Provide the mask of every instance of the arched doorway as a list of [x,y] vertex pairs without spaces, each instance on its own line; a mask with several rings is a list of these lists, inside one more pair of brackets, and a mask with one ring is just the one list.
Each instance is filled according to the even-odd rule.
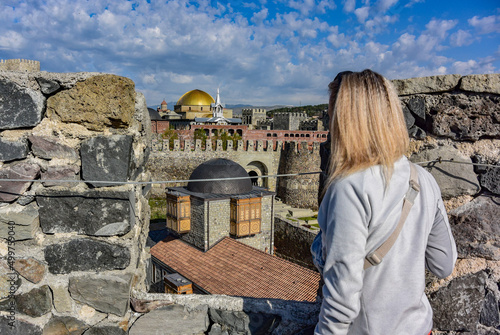
[[245,168],[246,170],[250,176],[252,181],[252,185],[257,186],[268,188],[268,178],[259,178],[257,177],[269,175],[268,174],[268,170],[267,168],[262,162],[258,161],[251,161]]

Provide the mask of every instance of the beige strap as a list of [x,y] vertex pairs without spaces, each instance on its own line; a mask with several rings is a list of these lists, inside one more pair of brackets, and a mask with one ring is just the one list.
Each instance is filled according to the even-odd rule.
[[365,257],[364,269],[380,264],[382,261],[384,256],[388,253],[390,249],[397,239],[403,227],[407,217],[410,211],[414,201],[420,190],[420,187],[418,183],[418,172],[415,165],[410,162],[410,173],[409,188],[406,194],[404,199],[402,211],[401,216],[397,225],[393,232],[382,245],[369,255]]

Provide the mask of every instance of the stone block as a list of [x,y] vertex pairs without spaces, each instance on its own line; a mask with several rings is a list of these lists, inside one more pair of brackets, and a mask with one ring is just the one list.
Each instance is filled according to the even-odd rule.
[[17,335],[42,335],[42,329],[38,326],[24,321],[16,318],[14,322],[14,327],[11,328],[10,325],[11,320],[6,316],[0,316],[0,334]]
[[465,331],[474,332],[479,321],[481,309],[485,298],[485,283],[487,276],[485,272],[482,271],[475,274],[454,279],[448,286],[430,295],[430,302],[434,312],[434,328],[445,331],[458,331],[463,332]]
[[0,260],[0,300],[10,296],[10,294],[14,294],[18,290],[22,283],[22,280],[15,272],[11,270],[9,265],[6,260]]
[[70,313],[72,310],[72,300],[69,293],[68,288],[64,286],[58,286],[54,285],[53,287],[51,284],[51,289],[53,293],[53,304],[57,312],[62,313]]
[[84,335],[127,335],[126,331],[118,327],[114,326],[95,326],[85,331]]
[[[114,182],[127,181],[131,173],[130,168],[132,149],[132,144],[133,138],[129,135],[113,135],[111,136],[99,136],[91,138],[83,142],[80,149],[82,164],[82,179],[90,181],[112,181]],[[110,183],[91,183],[93,186],[98,187],[117,185]]]
[[[78,166],[70,165],[63,166],[48,166],[46,170],[41,172],[41,180],[80,180],[79,175],[80,169]],[[46,181],[41,184],[47,187],[56,186],[60,186],[69,188],[74,187],[79,183],[50,181]]]
[[66,190],[44,190],[37,195],[36,199],[39,206],[40,220],[40,225],[44,233],[66,233],[75,232],[82,234],[96,236],[105,236],[122,235],[129,232],[134,223],[135,218],[132,206],[135,206],[134,192],[126,189],[120,190],[98,190],[89,190],[82,193],[77,193]]
[[415,118],[412,114],[409,109],[406,105],[403,105],[403,108],[402,108],[406,126],[407,129],[411,128],[414,124],[415,122]]
[[415,162],[432,161],[440,158],[444,160],[453,160],[467,163],[465,164],[459,164],[447,162],[437,163],[430,163],[423,165],[435,178],[441,190],[443,198],[450,198],[462,195],[474,195],[480,191],[480,185],[472,165],[468,165],[472,162],[470,158],[462,156],[459,151],[451,147],[440,147],[435,149],[427,150],[412,156],[411,161]]
[[63,144],[61,144],[59,139],[55,137],[39,136],[32,135],[28,138],[31,144],[31,149],[34,155],[41,158],[46,159],[51,159],[55,158],[68,159],[72,161],[75,161],[79,159],[78,154],[75,149]]
[[499,304],[495,295],[492,291],[488,291],[485,297],[484,303],[481,311],[480,318],[480,323],[486,326],[491,327],[496,327],[500,325],[500,321]]
[[36,78],[37,81],[43,94],[48,95],[49,95],[57,91],[61,88],[59,84],[56,81],[44,78],[38,77],[40,78]]
[[425,122],[426,116],[425,98],[418,96],[416,97],[410,98],[407,103],[409,109],[419,122]]
[[3,138],[0,138],[0,161],[5,162],[22,159],[26,158],[28,153],[28,142],[24,139],[13,141],[7,140]]
[[182,306],[178,305],[171,305],[165,307],[159,308],[148,313],[142,316],[134,323],[129,332],[129,335],[155,335],[160,333],[164,335],[194,335],[203,334],[207,331],[209,326],[208,307],[205,305],[189,311]]
[[67,316],[53,316],[49,321],[44,327],[43,331],[43,335],[82,335],[89,326],[83,322],[73,317]]
[[468,75],[461,78],[460,89],[467,91],[482,93],[487,93],[500,94],[500,74],[494,74]]
[[[33,164],[26,162],[21,162],[0,168],[0,179],[14,179],[33,180],[37,178],[41,169],[37,164]],[[15,200],[27,190],[31,186],[32,182],[16,181],[0,181],[0,202],[11,202]]]
[[304,217],[309,217],[313,215],[314,215],[314,213],[311,209],[301,208],[293,208],[288,210],[289,214],[293,217],[299,218]]
[[406,79],[400,80],[391,80],[396,89],[399,95],[406,95],[422,93],[427,93],[442,92],[451,90],[458,86],[461,75],[440,75],[438,76],[434,76],[415,78]]
[[[496,167],[476,166],[476,173],[478,174],[480,185],[484,188],[493,193],[500,195],[500,168]],[[483,157],[479,155],[475,157],[475,163],[484,163],[482,164],[491,163],[489,164],[500,166],[500,160],[495,162],[491,162],[483,158]]]
[[69,242],[50,245],[44,248],[44,253],[45,259],[48,264],[50,273],[55,274],[63,274],[75,271],[101,271],[119,269],[124,269],[130,264],[130,252],[127,247],[112,244],[100,241],[96,241],[91,239],[76,239]]
[[483,138],[500,138],[500,100],[500,96],[496,95],[443,94],[427,97],[428,112],[427,116],[432,120],[432,129],[425,130],[432,131],[433,135],[447,137],[456,140],[477,140]]
[[[52,298],[49,286],[45,285],[38,288],[35,288],[30,291],[29,292],[14,296],[16,307],[16,312],[27,315],[33,317],[39,317],[46,314],[50,312],[52,308]],[[10,298],[0,302],[0,310],[5,311],[9,310]]]
[[135,110],[135,86],[132,80],[114,75],[106,74],[92,77],[82,82],[78,82],[73,88],[59,92],[47,99],[47,116],[54,119],[60,120],[63,122],[80,124],[91,130],[101,131],[107,128],[127,128],[132,121]]
[[16,272],[17,272],[23,277],[31,282],[36,284],[42,280],[45,274],[46,267],[42,263],[38,261],[33,258],[29,258],[25,259],[16,259],[13,266]]
[[45,99],[42,94],[33,90],[22,88],[10,81],[0,79],[0,95],[2,98],[0,101],[0,130],[7,129],[12,129],[32,127],[36,126],[41,121],[43,113]]
[[479,257],[497,261],[500,260],[500,250],[498,247],[500,244],[500,227],[499,223],[500,211],[500,197],[479,196],[472,201],[451,211],[449,214],[450,223],[457,246],[457,250],[460,258]]
[[106,313],[111,313],[120,316],[124,316],[129,307],[129,299],[132,279],[132,275],[126,275],[121,277],[108,275],[88,275],[80,277],[71,277],[69,283],[69,291],[73,299],[80,302],[88,305],[99,311]]
[[[256,313],[249,313],[238,311],[229,311],[210,308],[209,313],[210,318],[214,323],[222,326],[220,330],[230,330],[231,334],[235,333],[242,334],[271,334],[274,329],[276,328],[280,321],[280,317],[272,314]],[[217,326],[213,331],[217,335]]]
[[[25,240],[34,238],[36,230],[39,225],[39,218],[38,207],[35,203],[31,203],[26,206],[22,206],[18,204],[13,204],[6,206],[0,208],[0,238],[6,239],[10,236],[14,237],[16,241]],[[11,224],[13,221],[14,225]]]

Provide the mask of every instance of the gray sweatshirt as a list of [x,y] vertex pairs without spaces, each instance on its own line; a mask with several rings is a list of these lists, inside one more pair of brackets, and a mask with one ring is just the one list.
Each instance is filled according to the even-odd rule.
[[418,166],[420,190],[401,232],[391,249],[380,264],[363,270],[364,258],[386,240],[395,228],[402,210],[403,199],[408,189],[410,172],[409,162],[405,156],[395,163],[393,175],[386,190],[381,167],[377,166],[358,172],[337,181],[328,188],[317,215],[322,234],[323,254],[325,258],[323,296],[322,306],[315,334],[396,335],[427,335],[432,327],[432,309],[424,292],[425,284],[425,267],[440,278],[448,277],[453,269],[457,256],[455,243],[451,232],[438,185],[430,173]]

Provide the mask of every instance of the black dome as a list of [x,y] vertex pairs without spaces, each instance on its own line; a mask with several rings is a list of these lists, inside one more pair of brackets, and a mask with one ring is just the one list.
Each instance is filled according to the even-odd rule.
[[[249,176],[245,169],[240,165],[228,159],[217,158],[208,161],[198,166],[192,173],[189,180],[204,179],[228,178],[235,177],[249,177]],[[252,186],[250,178],[246,179],[242,179],[222,181],[215,181],[189,182],[187,188],[190,192],[221,194],[238,194],[247,193],[252,191]]]

